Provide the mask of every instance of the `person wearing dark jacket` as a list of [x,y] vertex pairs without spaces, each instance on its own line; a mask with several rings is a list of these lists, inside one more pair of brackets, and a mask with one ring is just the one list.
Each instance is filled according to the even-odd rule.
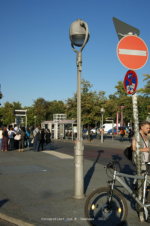
[[[19,141],[19,152],[23,151],[22,152],[25,150],[24,149],[24,143],[26,131],[25,133],[25,127],[22,127],[20,131],[19,132],[20,136],[21,134],[21,139]],[[22,150],[21,148],[22,146]]]
[[42,152],[43,150],[43,144],[45,143],[44,134],[45,136],[44,129],[41,129],[40,133],[38,135],[38,139],[40,142],[39,146],[39,150],[40,150],[40,146],[42,146]]
[[51,136],[50,130],[48,129],[47,128],[46,139],[46,150],[50,150]]

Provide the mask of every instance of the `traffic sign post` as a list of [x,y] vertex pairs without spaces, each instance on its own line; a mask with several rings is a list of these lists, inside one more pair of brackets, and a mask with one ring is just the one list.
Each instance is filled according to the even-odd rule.
[[[139,29],[135,30],[135,28],[121,21],[115,18],[113,18],[113,19],[117,33],[119,40],[120,40],[117,47],[117,55],[119,60],[123,65],[129,69],[131,69],[126,74],[124,80],[124,87],[127,94],[131,94],[132,96],[133,108],[134,126],[135,132],[135,136],[136,156],[137,160],[136,164],[137,168],[137,175],[141,175],[141,161],[139,153],[140,153],[140,148],[139,143],[140,139],[139,134],[139,123],[138,116],[137,97],[136,90],[138,82],[138,80],[137,76],[135,72],[131,70],[137,70],[143,67],[146,63],[148,59],[148,49],[145,43],[141,38],[137,37],[138,34],[139,36]],[[139,192],[138,196],[141,201],[142,199],[142,184],[141,180],[138,180],[138,186]],[[139,215],[140,221],[143,222],[144,220],[144,213],[140,211]],[[123,34],[124,30],[126,32]]]
[[139,36],[140,32],[140,30],[120,20],[114,17],[113,16],[113,20],[117,35],[119,40],[120,40],[124,37],[128,35],[130,33],[134,34],[135,35]]
[[133,70],[129,70],[126,74],[124,78],[124,88],[127,94],[133,94],[136,90],[138,83],[138,79],[137,75]]
[[129,69],[136,70],[137,70],[143,67],[146,63],[148,59],[148,49],[144,41],[140,38],[136,36],[132,35],[128,35],[120,40],[117,47],[117,54],[118,58],[123,65]]

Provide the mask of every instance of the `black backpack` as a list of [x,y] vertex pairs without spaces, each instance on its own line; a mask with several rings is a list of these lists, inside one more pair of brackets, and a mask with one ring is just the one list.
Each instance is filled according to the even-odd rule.
[[42,133],[38,132],[38,137],[36,138],[40,141],[42,138],[41,134]]
[[126,156],[126,158],[132,161],[132,144],[129,148],[128,146],[124,151],[124,155]]

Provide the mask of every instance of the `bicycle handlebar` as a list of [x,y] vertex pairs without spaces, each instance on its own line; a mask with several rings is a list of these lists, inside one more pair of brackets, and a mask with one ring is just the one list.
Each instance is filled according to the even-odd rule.
[[114,160],[113,162],[107,163],[107,165],[103,167],[106,168],[111,168],[120,160],[116,159],[118,160]]

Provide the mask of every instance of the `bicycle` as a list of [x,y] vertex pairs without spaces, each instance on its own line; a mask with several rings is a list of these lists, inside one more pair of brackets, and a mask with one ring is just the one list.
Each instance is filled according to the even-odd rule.
[[[118,190],[114,189],[115,182],[116,180],[126,189],[136,202],[136,208],[138,212],[144,212],[145,220],[149,219],[148,218],[148,207],[150,207],[150,192],[148,192],[147,199],[147,204],[146,201],[147,183],[150,184],[150,182],[147,178],[148,171],[148,166],[150,166],[150,162],[146,163],[146,172],[143,176],[131,175],[118,172],[117,169],[114,165],[119,161],[117,160],[114,161],[109,163],[103,168],[106,168],[106,173],[108,176],[107,171],[108,168],[112,174],[111,168],[112,169],[113,169],[112,179],[109,183],[109,186],[107,187],[98,188],[98,189],[92,192],[89,196],[86,201],[84,210],[86,219],[89,225],[92,226],[101,226],[105,225],[112,226],[122,226],[125,224],[127,217],[128,213],[128,209],[126,200],[125,198]],[[133,191],[120,177],[132,178],[137,179],[143,180],[142,184],[143,190],[143,194],[141,202],[138,197],[138,195],[139,187],[137,191],[136,192],[134,188]]]

